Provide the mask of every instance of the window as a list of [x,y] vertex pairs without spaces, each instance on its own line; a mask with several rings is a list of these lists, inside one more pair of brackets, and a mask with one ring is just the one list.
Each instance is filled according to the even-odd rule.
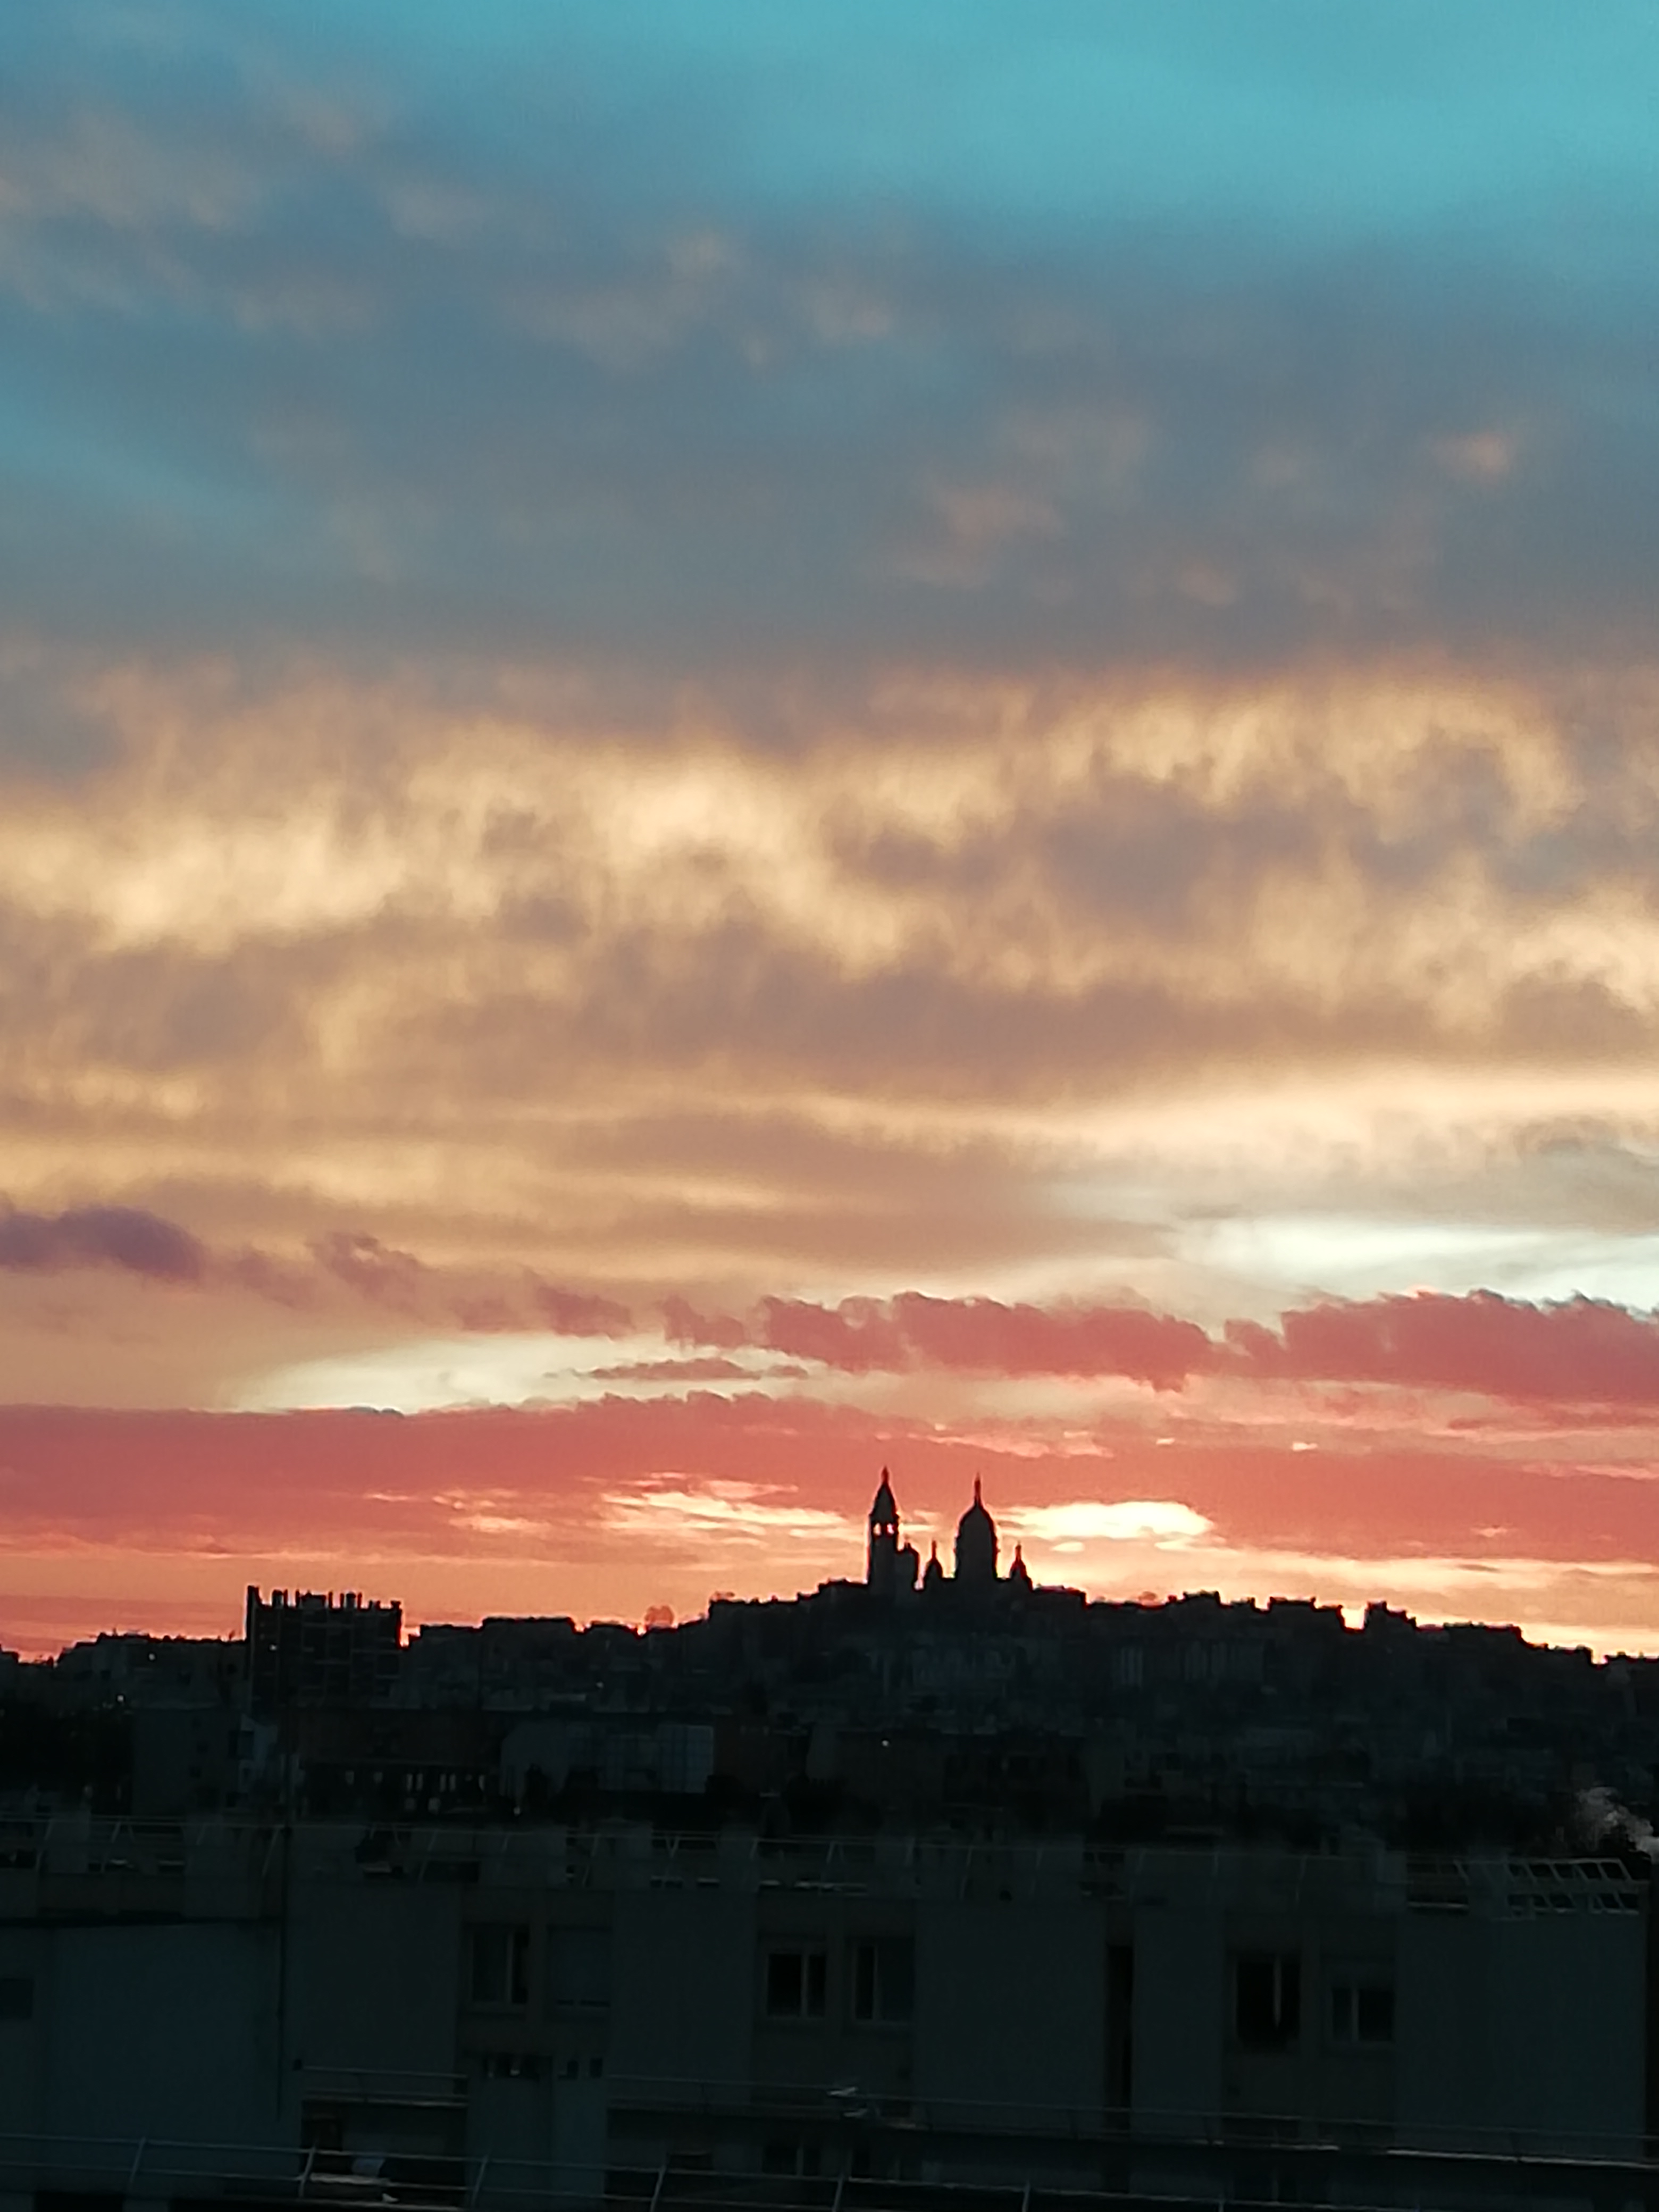
[[823,2164],[820,2144],[793,2138],[779,2138],[766,2142],[762,2148],[761,2169],[763,2175],[796,2178],[818,2176]]
[[549,1998],[554,2005],[600,2007],[609,2002],[611,1978],[611,1941],[609,1929],[604,1927],[555,1927],[550,1929],[548,1940]]
[[469,1929],[470,1954],[468,1987],[471,2003],[478,2006],[503,2008],[521,2008],[528,2002],[529,1929],[526,1926],[501,1923],[478,1923]]
[[1284,2049],[1297,2042],[1300,2027],[1300,1962],[1296,1954],[1252,1954],[1241,1955],[1236,1962],[1234,2025],[1237,2041],[1245,2048],[1262,2051]]
[[827,1954],[823,1948],[803,1946],[770,1949],[766,1959],[765,2006],[769,2019],[820,2019],[826,2011]]
[[859,2023],[901,2024],[911,2020],[914,2002],[914,1944],[908,1937],[881,1937],[860,1940],[853,1946],[853,2018]]
[[0,1975],[0,2021],[25,2021],[33,2017],[34,1989],[32,1977],[22,1975]]
[[1330,2030],[1333,2041],[1344,2045],[1380,2045],[1391,2044],[1394,2039],[1395,1993],[1392,1987],[1380,1982],[1341,1982],[1334,1983],[1330,1990]]
[[499,2080],[537,2080],[540,2077],[542,2062],[537,2055],[516,2051],[485,2053],[481,2061],[481,2071],[486,2078]]

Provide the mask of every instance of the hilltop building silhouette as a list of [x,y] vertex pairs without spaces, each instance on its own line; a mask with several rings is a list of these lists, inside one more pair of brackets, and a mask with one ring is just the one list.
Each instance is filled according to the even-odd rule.
[[901,1545],[899,1515],[887,1468],[883,1468],[879,1485],[870,1510],[866,1581],[872,1592],[886,1598],[915,1589],[920,1561],[914,1547]]
[[753,2212],[982,2212],[1230,2203],[1659,2209],[1659,1864],[1645,1842],[1659,1808],[1659,1660],[1529,1646],[1514,1627],[1419,1626],[1379,1603],[1357,1625],[1310,1599],[1111,1599],[1034,1580],[1017,1545],[1006,1571],[980,1482],[956,1528],[952,1574],[935,1542],[921,1571],[885,1468],[867,1513],[866,1573],[788,1598],[721,1598],[678,1627],[537,1617],[422,1626],[405,1642],[396,1602],[252,1589],[240,1643],[112,1634],[51,1661],[0,1666],[0,2212],[276,2212],[276,2204],[485,2212],[710,2212],[716,2201]]
[[[866,1586],[874,1595],[890,1599],[915,1592],[920,1563],[915,1547],[901,1543],[901,1520],[889,1470],[884,1465],[869,1513]],[[999,1538],[995,1522],[983,1502],[981,1480],[975,1477],[972,1501],[957,1524],[955,1539],[953,1588],[965,1595],[984,1595],[998,1585]],[[924,1596],[939,1591],[946,1582],[935,1541],[921,1582]],[[1006,1581],[1024,1591],[1034,1586],[1017,1547],[1015,1565]]]

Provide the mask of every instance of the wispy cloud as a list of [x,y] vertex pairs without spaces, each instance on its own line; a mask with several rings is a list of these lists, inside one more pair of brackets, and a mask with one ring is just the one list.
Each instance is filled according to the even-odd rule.
[[162,1282],[198,1283],[206,1271],[207,1255],[198,1241],[177,1224],[139,1207],[94,1204],[49,1214],[0,1206],[0,1269],[27,1273],[54,1272],[72,1267],[107,1266]]

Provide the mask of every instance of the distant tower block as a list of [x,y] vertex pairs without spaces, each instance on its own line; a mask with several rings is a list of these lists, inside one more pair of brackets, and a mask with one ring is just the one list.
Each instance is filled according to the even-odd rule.
[[884,1466],[879,1486],[870,1510],[866,1582],[872,1593],[890,1598],[915,1587],[918,1562],[915,1548],[900,1543],[900,1519],[888,1469]]
[[973,1502],[958,1523],[955,1546],[955,1580],[965,1589],[989,1588],[997,1582],[998,1538],[994,1522],[982,1502],[981,1480],[975,1478]]

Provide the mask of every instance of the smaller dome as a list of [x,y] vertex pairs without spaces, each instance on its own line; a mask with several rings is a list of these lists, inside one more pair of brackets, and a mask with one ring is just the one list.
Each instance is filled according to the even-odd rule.
[[931,1546],[930,1557],[922,1575],[922,1588],[930,1590],[942,1586],[945,1578],[943,1567],[939,1559],[937,1540]]

